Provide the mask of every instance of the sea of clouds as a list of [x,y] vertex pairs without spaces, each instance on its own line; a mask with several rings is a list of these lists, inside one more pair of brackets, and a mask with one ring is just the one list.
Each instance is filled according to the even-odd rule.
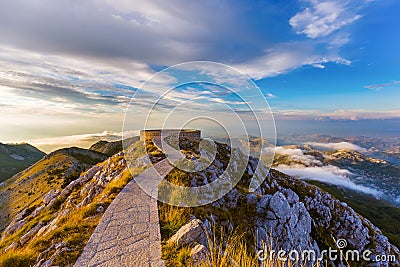
[[[353,190],[372,195],[376,197],[382,196],[382,192],[375,188],[355,183],[351,178],[354,174],[350,171],[346,169],[342,169],[336,166],[324,164],[318,159],[312,155],[306,155],[304,149],[278,146],[275,149],[275,154],[287,156],[296,163],[288,165],[284,164],[281,164],[275,167],[278,170],[289,175],[305,180],[314,180],[329,184],[341,186]],[[362,152],[366,151],[366,149],[347,142],[333,143],[318,143],[314,142],[312,143],[306,143],[313,148],[324,150],[350,150]],[[271,152],[274,148],[267,148],[267,152]]]

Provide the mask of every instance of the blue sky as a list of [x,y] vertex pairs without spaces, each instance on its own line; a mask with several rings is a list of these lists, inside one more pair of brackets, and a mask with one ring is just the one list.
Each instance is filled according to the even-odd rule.
[[[29,141],[47,150],[75,142],[84,145],[100,138],[120,138],[125,112],[133,92],[152,75],[166,67],[189,61],[203,60],[219,62],[234,67],[254,80],[268,101],[281,132],[301,131],[301,125],[310,132],[324,127],[323,122],[329,122],[329,133],[335,134],[335,124],[342,135],[356,133],[353,123],[353,130],[343,131],[343,121],[371,124],[371,133],[378,134],[376,130],[378,121],[384,121],[382,125],[397,125],[400,118],[400,63],[399,0],[353,0],[243,1],[167,1],[90,0],[83,2],[39,0],[30,1],[7,0],[0,3],[0,126],[0,142]],[[289,127],[294,120],[296,128]],[[396,129],[390,133],[397,135]]]

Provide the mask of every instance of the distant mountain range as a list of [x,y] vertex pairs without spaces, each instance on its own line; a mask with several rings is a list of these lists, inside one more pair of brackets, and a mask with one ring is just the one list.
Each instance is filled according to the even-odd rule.
[[290,134],[292,135],[282,136],[277,140],[277,145],[283,145],[302,144],[310,142],[327,143],[331,143],[348,142],[356,145],[366,149],[365,154],[382,159],[384,159],[392,163],[400,165],[400,137],[385,137],[379,138],[362,136],[342,137],[335,137],[327,135],[322,135],[316,134],[306,135]]
[[[400,178],[400,166],[391,163],[385,160],[368,156],[363,153],[356,151],[346,149],[351,143],[323,143],[320,145],[325,145],[325,149],[313,147],[312,145],[303,145],[277,146],[273,167],[278,169],[286,173],[306,180],[313,180],[328,184],[337,185],[372,195],[379,199],[384,199],[400,207],[400,194],[399,190]],[[326,147],[332,146],[331,149]],[[343,146],[342,150],[339,146]]]
[[25,169],[45,156],[46,154],[35,147],[29,144],[24,143],[20,144],[4,144],[0,143],[0,183],[14,175],[19,172]]

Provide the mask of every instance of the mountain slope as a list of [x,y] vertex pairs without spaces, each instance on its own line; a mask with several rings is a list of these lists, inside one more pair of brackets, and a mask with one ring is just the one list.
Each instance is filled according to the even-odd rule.
[[[400,256],[398,249],[392,245],[377,227],[343,203],[317,187],[272,169],[257,192],[249,192],[248,188],[251,178],[260,175],[268,175],[265,167],[255,176],[254,171],[259,163],[258,159],[250,158],[243,176],[237,185],[224,197],[210,204],[194,208],[179,208],[160,203],[159,208],[161,232],[164,241],[177,232],[182,225],[190,221],[194,215],[206,224],[214,223],[216,228],[231,232],[233,228],[244,234],[248,241],[250,249],[255,252],[261,244],[254,245],[254,238],[267,241],[270,233],[274,248],[283,248],[314,249],[318,251],[334,246],[333,238],[345,238],[349,243],[349,248],[359,250],[370,249],[374,255],[385,253]],[[11,222],[2,234],[0,249],[3,253],[0,257],[0,266],[36,266],[47,265],[70,266],[74,263],[86,244],[105,210],[118,193],[132,177],[126,166],[123,153],[121,152],[82,172],[63,188],[56,180],[54,185],[36,193],[36,198],[17,213],[10,215]],[[216,159],[205,170],[194,173],[186,173],[175,168],[166,178],[170,182],[187,186],[200,186],[213,181],[226,170],[232,148],[223,144],[217,144]],[[59,170],[61,165],[56,161],[42,162],[13,182],[15,186],[22,181],[36,180],[36,186],[46,183],[45,179],[37,180],[43,174],[42,169]],[[153,163],[162,160],[166,155],[150,142],[145,145],[137,141],[131,149],[140,151],[146,146]],[[194,160],[202,154],[196,142],[184,142],[182,151],[188,159]],[[181,255],[181,247],[163,247],[170,252],[165,260],[168,266],[176,266],[174,257]],[[134,175],[146,168],[143,164],[149,164],[141,158],[132,158]],[[75,159],[88,160],[75,150],[68,154]],[[58,174],[62,179],[70,168],[66,168]],[[232,160],[243,159],[237,150]],[[58,155],[61,161],[65,156],[65,151]],[[24,201],[22,196],[27,196],[27,192],[22,192],[20,201]],[[52,159],[55,155],[49,155],[46,160]],[[205,194],[205,198],[214,197]],[[229,175],[224,177],[229,182]],[[13,187],[14,195],[17,187]],[[58,167],[51,168],[52,164]],[[59,186],[59,190],[53,190]]]
[[51,190],[56,191],[61,189],[78,177],[81,172],[98,163],[106,159],[106,155],[97,152],[79,148],[65,148],[51,153],[32,166],[4,182],[0,189],[0,229],[4,229],[5,225],[9,223],[16,214],[20,213],[28,207],[32,207],[41,202],[43,196]]
[[[107,207],[132,177],[126,167],[122,151],[109,158],[103,154],[89,150],[73,148],[62,150],[52,153],[19,178],[9,182],[8,186],[12,191],[7,196],[10,201],[20,197],[27,196],[26,192],[16,195],[16,189],[22,181],[29,181],[37,186],[47,183],[48,176],[44,174],[49,171],[57,175],[50,187],[44,186],[40,192],[36,190],[34,200],[27,201],[23,208],[15,209],[14,214],[10,216],[11,220],[2,233],[0,243],[0,250],[3,254],[0,258],[0,266],[40,266],[44,264],[64,266],[71,266],[79,256]],[[0,191],[1,198],[10,189]],[[66,179],[72,172],[74,179],[70,180]],[[140,173],[144,169],[138,168],[137,172]]]
[[400,197],[398,188],[400,183],[400,167],[383,160],[370,157],[356,151],[336,150],[317,150],[312,148],[308,145],[290,145],[292,146],[277,147],[275,156],[274,167],[298,177],[327,191],[337,198],[348,203],[354,210],[367,218],[384,231],[391,241],[398,246],[400,246],[400,230],[397,223],[400,219]]
[[[284,249],[288,251],[295,248],[297,251],[312,250],[318,254],[323,250],[331,248],[336,249],[335,240],[344,239],[349,243],[346,249],[353,249],[361,252],[367,249],[372,251],[372,255],[395,255],[399,260],[400,253],[396,246],[391,245],[386,236],[374,225],[370,221],[353,210],[348,204],[337,199],[318,187],[271,169],[266,179],[254,193],[248,191],[250,180],[255,175],[254,171],[259,163],[257,159],[251,158],[244,175],[236,187],[222,198],[210,204],[204,206],[191,208],[177,208],[160,203],[160,221],[162,237],[164,241],[164,258],[168,266],[174,266],[182,264],[180,257],[188,254],[186,245],[189,245],[189,255],[196,252],[197,242],[185,242],[186,246],[171,246],[171,240],[176,240],[176,236],[169,238],[182,229],[195,217],[201,220],[209,231],[222,228],[224,232],[231,233],[233,229],[246,239],[248,247],[252,247],[256,251],[260,249],[262,241],[271,246],[271,250]],[[216,176],[221,175],[229,159],[229,148],[219,145],[217,160],[205,170],[194,174],[186,173],[176,169],[167,178],[171,182],[184,186],[196,185],[201,186],[214,182]],[[190,152],[190,157],[197,157],[200,153],[194,148],[190,149],[184,148]],[[360,266],[360,262],[352,262],[350,266]],[[254,248],[254,238],[256,238],[258,248]],[[225,246],[227,241],[222,241],[218,246]],[[331,263],[337,266],[341,263],[338,260]],[[264,168],[260,172],[266,174],[268,170]],[[201,195],[205,198],[213,196]],[[181,237],[187,241],[189,237]]]
[[39,160],[45,156],[46,154],[33,146],[29,144],[24,143],[20,144],[4,144],[0,143],[0,183],[26,168]]
[[[118,141],[110,142],[102,140],[92,145],[89,149],[95,151],[100,152],[108,156],[111,156],[123,150],[122,141]],[[131,137],[133,138],[129,138],[124,141],[126,146],[127,145],[132,144],[139,140],[139,137]]]

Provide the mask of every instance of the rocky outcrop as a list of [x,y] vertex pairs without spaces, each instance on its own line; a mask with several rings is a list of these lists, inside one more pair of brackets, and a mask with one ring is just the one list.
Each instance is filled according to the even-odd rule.
[[60,191],[59,190],[51,189],[43,198],[43,202],[46,204],[50,203],[50,202],[60,194]]
[[[62,241],[64,242],[61,242],[51,246],[41,253],[40,254],[37,258],[34,267],[48,267],[53,266],[53,262],[58,255],[65,251],[71,251],[69,250],[71,249],[66,246],[66,242]],[[45,260],[45,255],[49,254],[49,252],[51,256],[46,259]]]
[[202,222],[198,219],[192,219],[189,223],[181,227],[176,234],[173,235],[167,242],[172,243],[180,247],[180,246],[184,246],[196,244],[200,244],[207,247],[207,238],[205,230],[204,232],[204,227]]
[[[389,242],[386,236],[368,220],[357,213],[347,205],[317,187],[274,170],[270,170],[268,175],[261,185],[255,192],[251,193],[240,188],[248,186],[251,179],[257,175],[261,176],[269,171],[262,166],[255,175],[257,167],[260,163],[257,159],[250,158],[244,177],[248,177],[239,182],[240,186],[233,189],[222,198],[210,204],[210,212],[213,218],[208,214],[209,219],[218,225],[225,226],[227,230],[242,226],[235,223],[235,219],[229,221],[221,215],[221,211],[233,211],[241,207],[246,203],[249,209],[254,209],[254,218],[248,218],[253,222],[245,227],[252,228],[256,232],[258,240],[257,244],[260,249],[263,243],[272,244],[272,249],[289,251],[293,249],[298,251],[313,250],[317,257],[325,248],[337,249],[335,240],[344,239],[348,242],[345,249],[356,250],[361,253],[367,249],[372,252],[371,257],[372,261],[377,255],[395,255],[398,260],[400,256],[399,250]],[[196,173],[192,176],[192,186],[201,186],[211,182],[221,175],[226,165],[226,161],[221,153],[225,153],[225,149],[219,149],[216,159],[211,165],[204,170]],[[400,263],[380,262],[379,266],[389,266]],[[183,228],[172,238],[175,240],[182,235]],[[338,265],[343,264],[339,260],[332,263]],[[378,266],[372,262],[368,266]],[[185,230],[190,229],[189,225],[186,225]],[[205,198],[212,197],[205,194]],[[226,149],[226,154],[230,153]]]
[[193,265],[195,266],[201,263],[208,259],[210,253],[208,249],[208,241],[206,232],[208,232],[205,224],[200,220],[192,216],[190,222],[181,227],[167,242],[173,244],[177,247],[188,246],[192,248],[190,253],[192,266]]
[[196,244],[191,250],[191,254],[190,252],[192,264],[195,266],[207,260],[209,256],[209,252],[206,246],[205,246],[201,244]]
[[273,195],[264,195],[258,203],[257,206],[257,227],[256,231],[260,249],[262,248],[263,242],[270,245],[274,248],[289,251],[295,248],[297,251],[310,250],[314,250],[319,255],[319,247],[312,237],[312,219],[303,202],[299,202],[298,196],[294,192],[288,189],[274,193]]
[[[335,240],[344,239],[348,242],[345,249],[358,250],[360,253],[366,249],[372,250],[371,259],[375,259],[376,255],[395,255],[398,260],[400,256],[399,250],[389,242],[386,236],[368,220],[357,213],[345,203],[341,202],[317,187],[278,172],[271,169],[270,178],[261,188],[264,193],[257,205],[257,211],[258,215],[257,226],[265,229],[268,237],[268,233],[277,240],[277,248],[312,249],[318,251],[329,248],[337,249]],[[372,263],[368,266],[391,266],[389,262],[382,262],[378,264]],[[293,191],[301,192],[300,196]],[[331,243],[325,241],[330,239]],[[276,182],[268,182],[272,180]]]

